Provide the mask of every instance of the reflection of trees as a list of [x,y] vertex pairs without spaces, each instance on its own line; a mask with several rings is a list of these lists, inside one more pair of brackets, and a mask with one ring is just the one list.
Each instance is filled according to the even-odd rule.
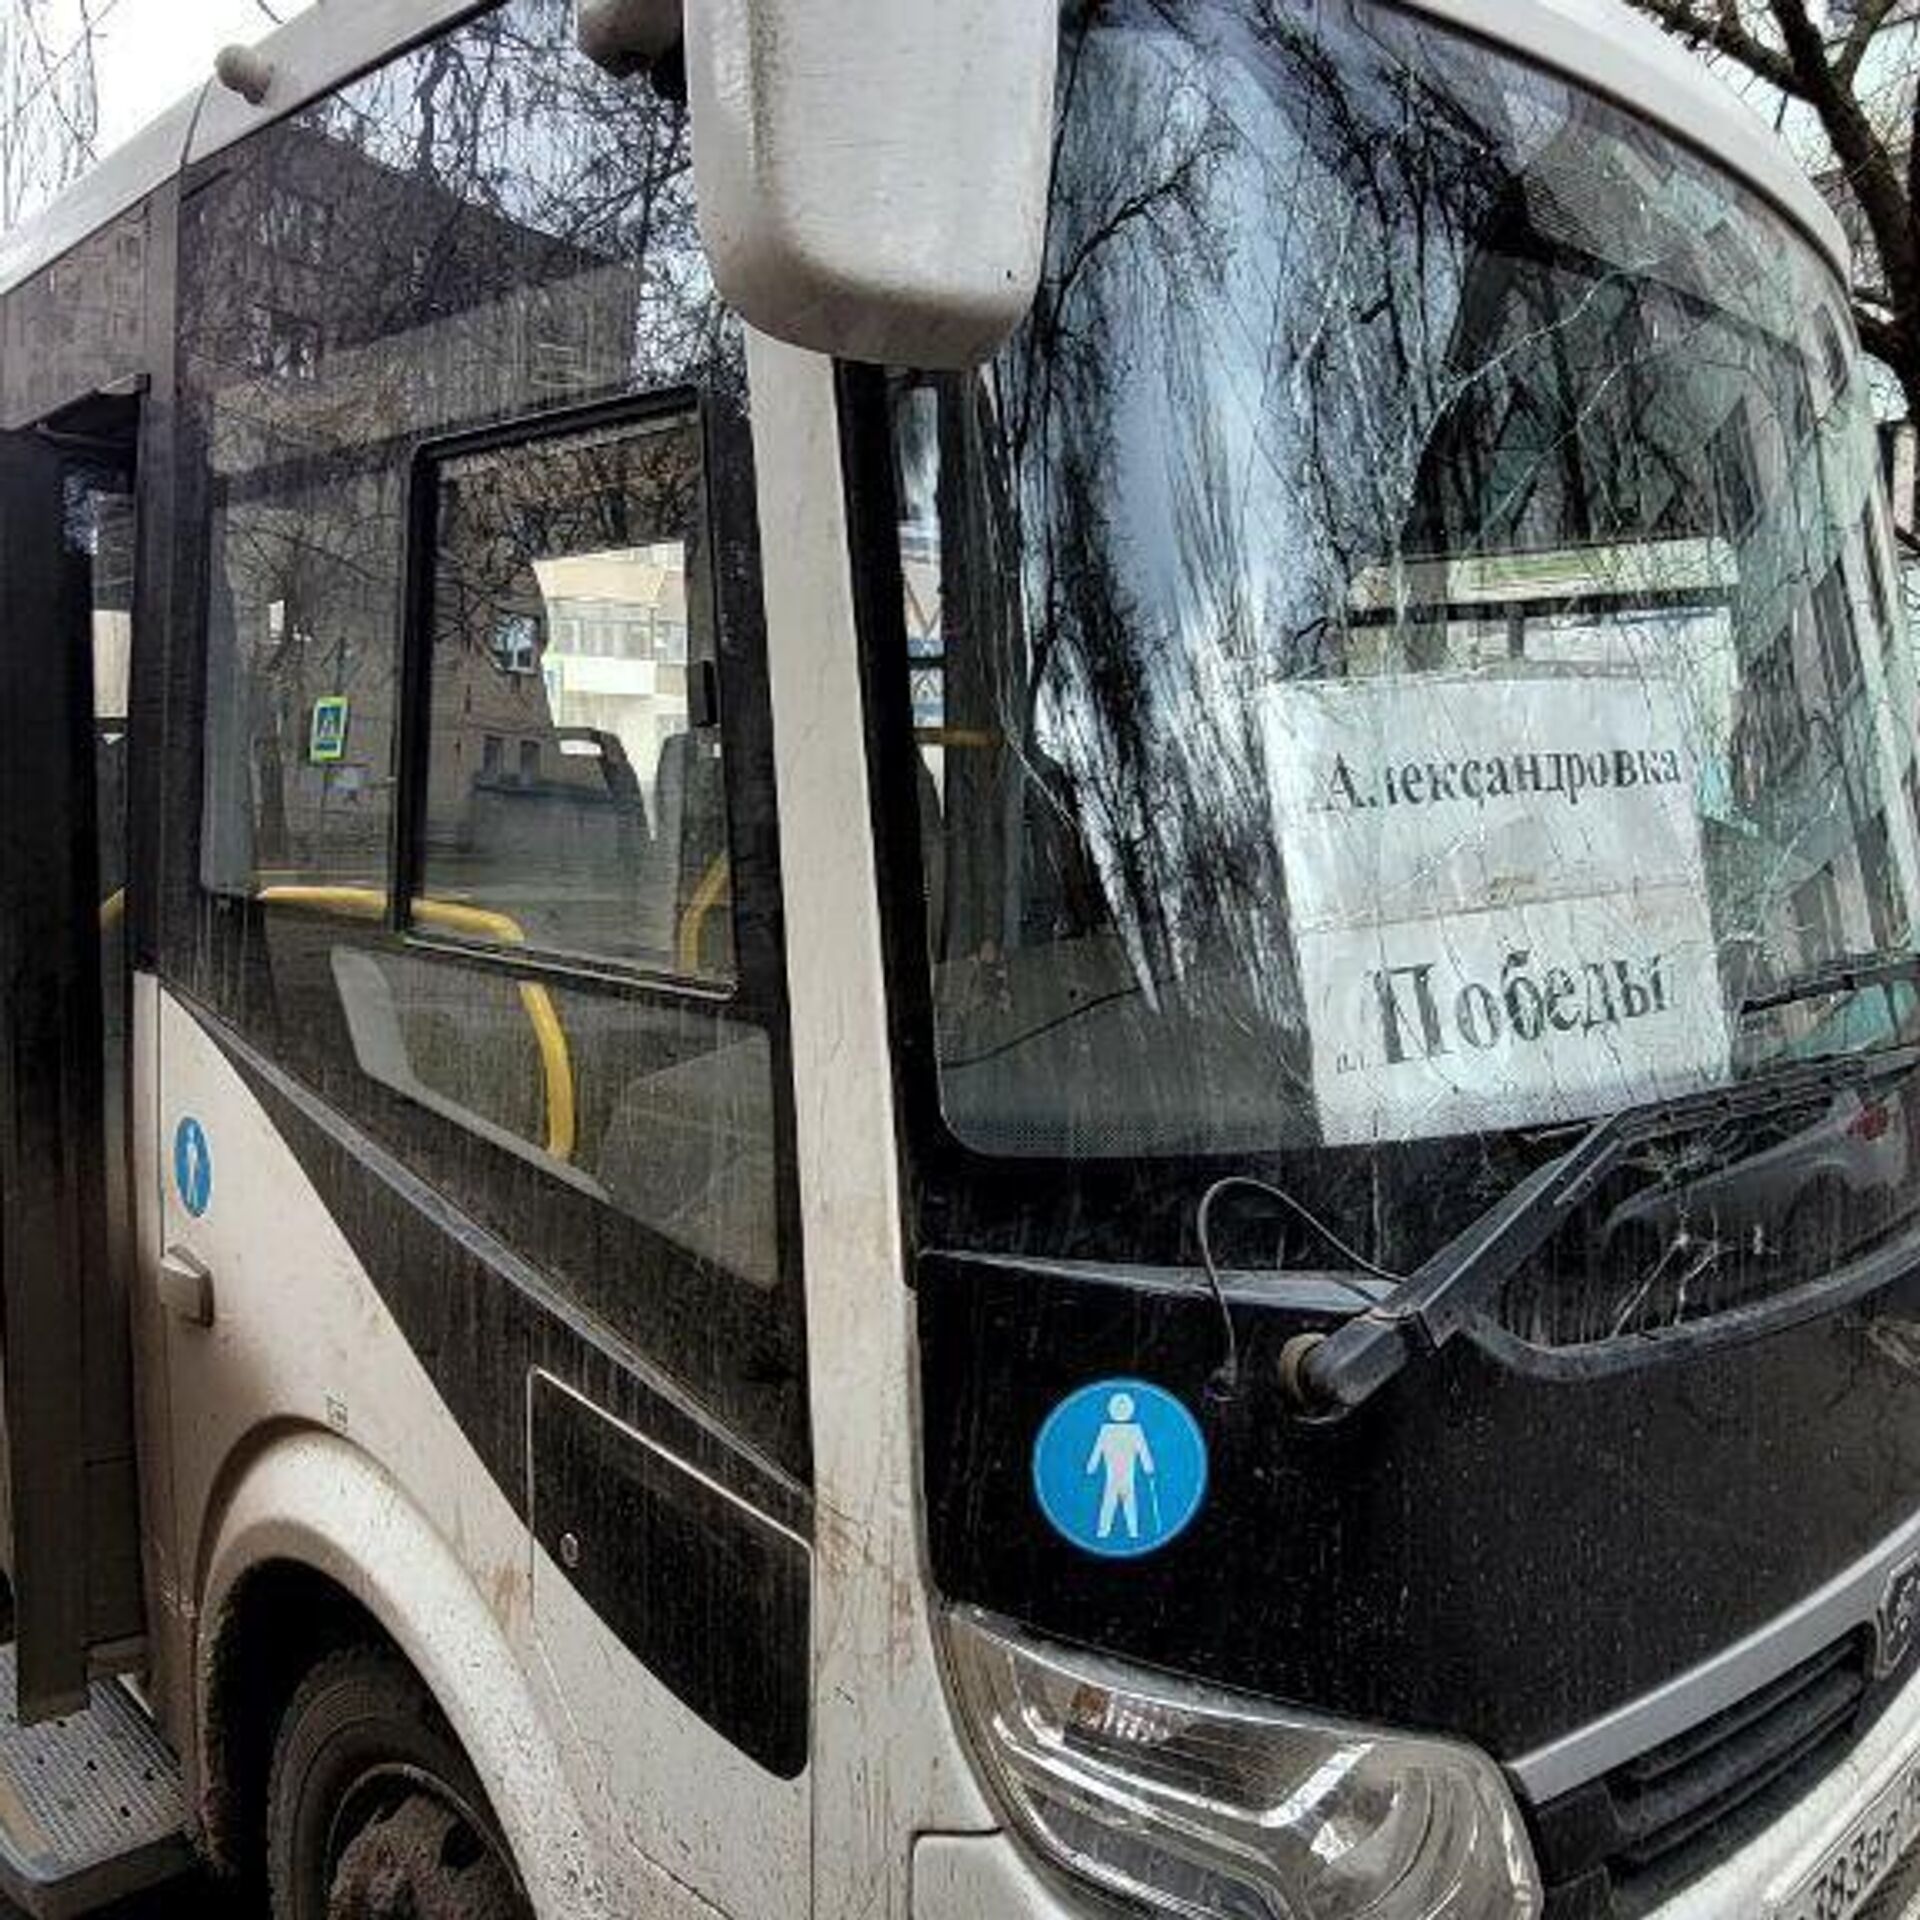
[[[670,541],[683,547],[695,523],[696,451],[685,432],[626,429],[610,437],[474,459],[442,484],[434,590],[435,679],[451,686],[467,686],[498,670],[496,639],[515,618],[532,621],[544,649],[546,607],[535,564],[548,558],[613,552]],[[549,736],[555,725],[544,684],[535,675],[527,682]]]
[[[947,398],[944,423],[947,445],[967,448],[965,488],[952,467],[942,495],[949,714],[961,729],[985,720],[1000,750],[954,756],[949,807],[968,821],[999,821],[997,836],[967,835],[956,844],[949,882],[956,920],[988,944],[1022,945],[1019,920],[1049,877],[1019,871],[1039,858],[1066,865],[1062,847],[1083,835],[1151,978],[1172,976],[1164,844],[1178,797],[1167,777],[1158,680],[1176,654],[1151,597],[1134,588],[1110,504],[1126,423],[1114,418],[1114,366],[1152,348],[1152,329],[1181,332],[1168,311],[1216,267],[1222,238],[1206,220],[1209,184],[1229,138],[1197,49],[1187,48],[1169,71],[1100,62],[1088,37],[1068,49],[1047,269],[1029,321],[990,398]],[[1090,930],[1082,923],[1031,929],[1039,938]]]
[[[1272,682],[1446,667],[1539,677],[1600,673],[1671,682],[1701,763],[1710,894],[1719,919],[1758,928],[1780,879],[1717,789],[1753,640],[1773,634],[1859,512],[1863,483],[1851,437],[1813,329],[1813,269],[1757,200],[1598,100],[1433,25],[1355,0],[1167,4],[1099,7],[1066,44],[1046,272],[1029,321],[986,380],[937,387],[947,747],[939,929],[949,959],[1006,961],[993,985],[955,984],[987,1028],[1053,1033],[1039,962],[1021,974],[1014,949],[1073,944],[1141,987],[1124,1018],[1298,1038],[1304,1026],[1274,823]],[[1489,711],[1487,753],[1532,751],[1519,699]],[[1368,750],[1427,752],[1412,697]],[[1097,978],[1067,995],[1078,1004],[1127,998]],[[1458,871],[1471,864],[1476,827],[1464,813]],[[993,1056],[954,1045],[963,1066]]]
[[1254,34],[1277,64],[1297,149],[1261,183],[1275,230],[1288,237],[1287,264],[1302,277],[1296,307],[1276,324],[1267,354],[1283,359],[1288,376],[1266,396],[1271,444],[1297,449],[1313,603],[1334,615],[1360,569],[1395,553],[1435,425],[1478,364],[1451,354],[1448,321],[1460,302],[1468,264],[1494,206],[1511,190],[1509,170],[1493,142],[1504,116],[1496,94],[1471,116],[1472,72],[1444,40],[1416,41],[1421,59],[1375,39],[1358,21],[1331,32],[1270,0],[1257,0]]
[[1807,0],[1769,0],[1764,8],[1731,4],[1729,0],[1632,0],[1683,41],[1735,61],[1765,86],[1812,109],[1839,165],[1822,188],[1859,213],[1867,234],[1851,234],[1861,268],[1853,294],[1855,323],[1866,348],[1888,366],[1900,381],[1909,419],[1920,406],[1920,160],[1920,97],[1907,85],[1876,88],[1871,81],[1875,37],[1912,24],[1895,0],[1861,0],[1845,7],[1814,8]]
[[[1034,798],[1074,807],[1137,967],[1163,986],[1204,967],[1270,1001],[1287,971],[1259,689],[1278,651],[1288,670],[1326,670],[1351,579],[1405,523],[1422,454],[1457,377],[1429,328],[1451,311],[1460,258],[1504,179],[1485,137],[1444,87],[1376,45],[1362,58],[1332,25],[1260,0],[1239,55],[1264,61],[1256,87],[1198,25],[1105,36],[1096,28],[1068,45],[1047,269],[1029,324],[1002,363],[990,400],[946,402],[945,439],[967,446],[973,485],[943,489],[949,715],[962,727],[990,714],[1009,750],[998,769],[962,754],[950,771],[950,806],[972,820],[998,820],[1000,859],[1019,862]],[[948,880],[958,919],[1007,944],[1016,941],[1017,874],[967,874],[960,844]]]
[[[706,274],[695,223],[686,111],[680,103],[611,79],[574,52],[568,0],[520,0],[431,42],[250,143],[241,162],[191,208],[186,339],[197,385],[216,397],[208,423],[209,455],[231,502],[224,553],[249,681],[259,858],[324,861],[330,779],[305,768],[305,714],[318,692],[353,692],[353,758],[385,774],[392,714],[393,621],[405,535],[405,469],[416,438],[612,392],[698,380],[718,410],[744,415],[744,362]],[[370,849],[383,839],[384,800],[369,790],[355,817]],[[284,608],[280,631],[267,633],[267,608]]]
[[393,331],[416,325],[440,305],[450,281],[466,290],[463,306],[577,279],[596,266],[634,276],[621,371],[662,381],[725,361],[723,310],[704,273],[692,195],[691,153],[685,104],[607,76],[572,51],[571,9],[563,0],[517,0],[517,4],[390,67],[332,105],[318,120],[323,131],[411,181],[415,204],[436,214],[408,236],[413,270],[397,287],[380,276],[381,250],[360,254],[362,277],[350,305],[376,328],[384,317]]

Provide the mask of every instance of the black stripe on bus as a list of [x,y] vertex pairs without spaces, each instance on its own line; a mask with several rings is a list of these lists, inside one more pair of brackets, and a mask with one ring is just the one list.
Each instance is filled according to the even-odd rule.
[[725,1739],[783,1778],[805,1767],[810,1686],[810,1549],[813,1498],[802,1484],[716,1423],[677,1382],[568,1300],[552,1281],[245,1040],[190,1001],[179,999],[252,1092],[306,1175],[486,1470],[593,1611],[662,1684]]

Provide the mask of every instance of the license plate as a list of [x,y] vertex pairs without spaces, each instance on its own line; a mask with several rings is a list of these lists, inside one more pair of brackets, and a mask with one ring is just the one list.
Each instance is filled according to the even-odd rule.
[[1920,1836],[1920,1756],[1914,1757],[1854,1822],[1792,1893],[1771,1909],[1770,1920],[1851,1920]]

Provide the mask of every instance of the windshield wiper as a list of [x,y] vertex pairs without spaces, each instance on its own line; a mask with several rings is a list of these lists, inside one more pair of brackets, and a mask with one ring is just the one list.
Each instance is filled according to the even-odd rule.
[[1920,953],[1875,952],[1844,957],[1794,977],[1779,986],[1745,998],[1737,1011],[1741,1018],[1830,995],[1856,992],[1904,983],[1920,984]]
[[1539,1167],[1424,1262],[1385,1298],[1328,1334],[1307,1334],[1289,1343],[1282,1361],[1283,1382],[1299,1413],[1320,1417],[1346,1415],[1361,1406],[1412,1362],[1436,1353],[1474,1318],[1483,1303],[1552,1236],[1628,1149],[1689,1129],[1772,1110],[1827,1091],[1894,1080],[1920,1067],[1920,1045],[1904,1045],[1800,1062],[1731,1086],[1621,1110],[1594,1123],[1567,1152]]

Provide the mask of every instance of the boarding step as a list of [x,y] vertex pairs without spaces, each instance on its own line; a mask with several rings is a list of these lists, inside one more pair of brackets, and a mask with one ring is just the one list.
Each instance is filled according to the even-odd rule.
[[15,1649],[0,1647],[0,1893],[37,1920],[66,1920],[174,1878],[191,1866],[184,1796],[177,1762],[151,1721],[119,1683],[95,1681],[87,1709],[31,1727],[17,1721]]

